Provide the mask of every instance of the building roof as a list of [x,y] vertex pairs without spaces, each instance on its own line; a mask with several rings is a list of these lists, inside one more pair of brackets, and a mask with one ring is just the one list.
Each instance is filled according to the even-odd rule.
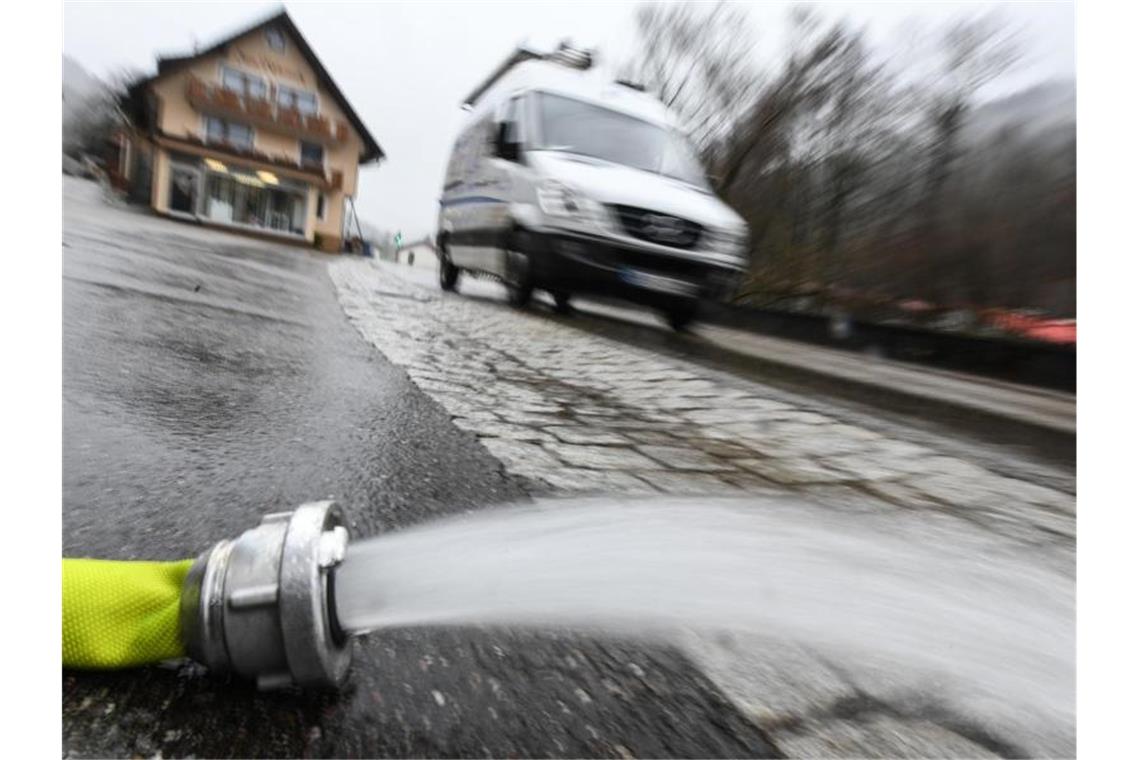
[[360,158],[361,164],[383,159],[386,155],[323,65],[287,12],[283,10],[265,19],[231,34],[207,48],[188,55],[174,56],[159,56],[157,63],[157,73],[132,85],[130,89],[132,94],[142,90],[145,85],[176,71],[201,58],[221,52],[235,40],[262,29],[277,27],[292,36],[302,53],[313,68],[321,84],[333,97],[364,142],[364,151]]

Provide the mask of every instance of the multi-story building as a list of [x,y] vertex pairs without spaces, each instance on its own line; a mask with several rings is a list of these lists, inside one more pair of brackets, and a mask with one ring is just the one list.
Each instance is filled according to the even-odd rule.
[[156,74],[132,85],[122,105],[130,125],[119,134],[119,154],[110,165],[113,179],[160,214],[313,245],[332,252],[341,249],[349,206],[357,191],[359,166],[383,159],[384,153],[287,14],[282,12],[191,55],[158,58]]

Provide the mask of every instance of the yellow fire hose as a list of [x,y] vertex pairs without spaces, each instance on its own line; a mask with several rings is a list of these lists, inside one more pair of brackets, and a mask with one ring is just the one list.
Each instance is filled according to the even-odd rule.
[[114,669],[140,666],[188,656],[216,672],[230,672],[255,680],[261,689],[295,685],[318,688],[336,688],[345,678],[351,662],[351,634],[342,630],[336,617],[335,572],[347,552],[348,534],[341,511],[330,500],[304,504],[293,511],[265,515],[260,524],[234,539],[220,541],[196,559],[168,562],[63,559],[62,634],[63,667],[78,669]]
[[172,562],[112,561],[92,559],[63,559],[62,642],[63,664],[64,668],[105,669],[133,667],[186,656],[181,635],[179,611],[183,583],[194,559]]

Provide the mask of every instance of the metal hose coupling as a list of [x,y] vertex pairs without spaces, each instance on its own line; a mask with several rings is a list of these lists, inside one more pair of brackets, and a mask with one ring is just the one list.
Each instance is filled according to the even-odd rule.
[[337,688],[346,676],[351,662],[351,640],[338,625],[335,609],[335,569],[344,559],[349,538],[340,509],[330,500],[304,504],[292,512],[267,514],[258,526],[246,531],[235,539],[220,541],[195,560],[184,582],[180,607],[181,631],[188,655],[216,672],[232,672],[255,681],[261,690],[295,685],[312,688]]

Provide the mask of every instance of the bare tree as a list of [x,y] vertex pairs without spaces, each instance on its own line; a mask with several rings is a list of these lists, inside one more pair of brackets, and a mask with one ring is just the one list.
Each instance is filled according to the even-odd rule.
[[[1017,36],[995,13],[955,21],[943,33],[937,47],[940,68],[926,87],[929,94],[928,116],[931,139],[926,185],[925,220],[929,237],[933,240],[941,237],[940,219],[946,185],[961,150],[960,138],[963,127],[980,89],[1007,70],[1019,59],[1020,51]],[[943,261],[938,269],[943,270],[947,267]]]
[[1018,60],[1017,35],[994,14],[956,21],[940,31],[913,62],[885,57],[871,46],[865,30],[800,7],[790,14],[789,43],[779,64],[764,72],[746,59],[753,40],[737,6],[645,6],[638,10],[639,46],[629,65],[664,103],[676,111],[699,145],[718,192],[748,221],[752,233],[751,272],[738,297],[758,302],[807,302],[822,310],[904,300],[996,306],[1033,305],[1069,314],[1075,298],[1075,158],[1071,122],[1059,123],[1047,137],[1038,129],[1004,129],[984,140],[977,117],[984,88]]
[[702,154],[725,134],[749,106],[758,81],[754,52],[755,40],[748,14],[742,6],[719,1],[710,5],[676,4],[650,4],[641,6],[636,14],[638,40],[637,53],[621,68],[621,75],[644,85],[678,115],[686,132]]
[[65,102],[63,125],[63,152],[78,158],[81,154],[101,155],[114,129],[125,121],[118,104],[130,86],[142,76],[138,69],[124,68],[114,72],[94,89],[77,97],[75,102]]

